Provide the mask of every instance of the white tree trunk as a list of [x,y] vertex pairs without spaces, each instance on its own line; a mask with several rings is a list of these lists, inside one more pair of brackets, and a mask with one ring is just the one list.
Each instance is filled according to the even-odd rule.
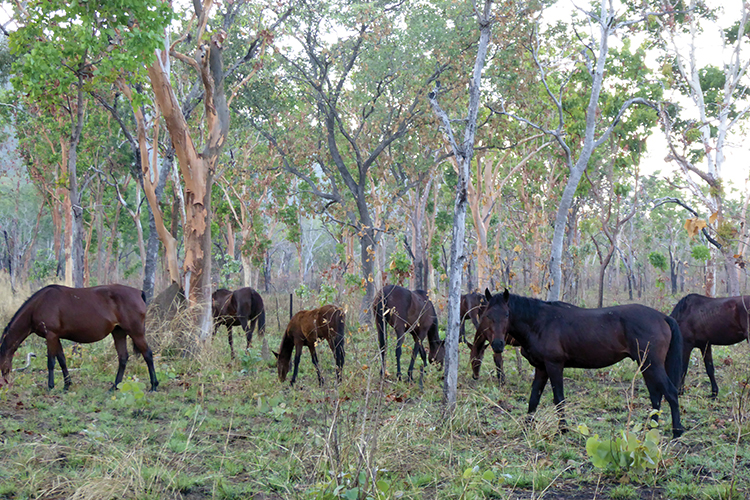
[[459,175],[455,199],[449,275],[449,286],[447,332],[444,367],[444,403],[446,413],[451,413],[455,410],[458,366],[459,311],[462,280],[463,263],[465,259],[464,252],[465,222],[468,196],[469,170],[473,155],[479,105],[481,77],[487,54],[491,30],[491,0],[485,0],[482,12],[476,12],[480,31],[479,45],[472,78],[470,82],[468,118],[464,134],[464,140],[460,148],[455,140],[448,116],[440,107],[437,101],[437,92],[433,91],[429,95],[433,110],[442,123],[444,133],[451,146],[459,167]]

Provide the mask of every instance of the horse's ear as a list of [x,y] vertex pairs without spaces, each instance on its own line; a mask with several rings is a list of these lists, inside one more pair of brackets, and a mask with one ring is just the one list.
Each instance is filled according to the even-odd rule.
[[507,288],[506,287],[503,294],[503,298],[505,302],[508,302],[510,294]]
[[488,288],[486,288],[485,291],[485,296],[488,301],[490,301],[492,299],[492,295]]
[[279,356],[279,354],[277,352],[271,351],[276,358],[277,360]]

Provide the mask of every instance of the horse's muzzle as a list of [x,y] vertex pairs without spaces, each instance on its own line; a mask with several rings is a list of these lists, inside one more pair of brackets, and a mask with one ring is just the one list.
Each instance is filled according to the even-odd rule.
[[502,353],[504,349],[505,345],[504,341],[499,339],[495,339],[491,342],[491,346],[493,350],[496,354]]

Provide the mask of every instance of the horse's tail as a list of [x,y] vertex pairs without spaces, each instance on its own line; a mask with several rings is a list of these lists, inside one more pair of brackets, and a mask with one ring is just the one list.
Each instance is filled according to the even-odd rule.
[[671,338],[665,362],[666,371],[669,378],[677,389],[680,388],[683,368],[682,366],[683,360],[683,341],[681,332],[678,324],[676,320],[670,316],[666,316],[665,320],[669,326],[671,331]]

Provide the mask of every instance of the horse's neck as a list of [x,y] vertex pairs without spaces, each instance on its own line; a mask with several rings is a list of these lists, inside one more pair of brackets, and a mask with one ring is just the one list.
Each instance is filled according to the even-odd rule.
[[0,361],[11,358],[17,350],[22,342],[31,335],[32,331],[27,317],[24,315],[15,319],[8,326],[4,332],[0,341]]

